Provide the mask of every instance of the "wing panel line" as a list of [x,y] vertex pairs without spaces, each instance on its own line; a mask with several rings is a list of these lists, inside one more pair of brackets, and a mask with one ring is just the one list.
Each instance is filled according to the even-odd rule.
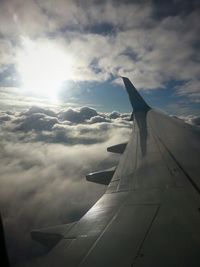
[[178,166],[181,170],[192,185],[194,188],[198,193],[199,195],[200,193],[200,188],[198,186],[189,175],[184,169],[173,154],[171,152],[164,143],[161,138],[157,136],[157,137],[162,144],[165,148],[169,154],[173,159]]
[[148,228],[141,243],[139,247],[138,252],[135,258],[134,259],[132,265],[131,263],[131,267],[135,267],[134,266],[138,257],[142,257],[143,255],[141,253],[142,248],[145,241],[149,232],[150,232],[150,230],[156,218],[158,213],[161,206],[160,204],[157,208],[157,209],[152,219],[151,223],[150,223]]

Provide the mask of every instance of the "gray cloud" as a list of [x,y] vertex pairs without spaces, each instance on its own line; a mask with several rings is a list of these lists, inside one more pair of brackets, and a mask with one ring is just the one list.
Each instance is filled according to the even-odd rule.
[[94,109],[86,107],[82,107],[80,110],[72,109],[68,109],[65,111],[60,112],[59,117],[62,121],[66,121],[65,120],[75,123],[80,123],[92,118],[93,117],[98,115],[98,113]]
[[192,118],[192,124],[199,126],[200,126],[200,117],[194,117],[196,118]]
[[94,124],[92,123],[105,122],[109,122],[110,124],[111,120],[110,119],[102,116],[97,115],[99,116],[95,116],[89,119],[88,122],[89,123]]
[[109,137],[109,134],[117,128],[130,128],[130,114],[121,114],[117,112],[107,113],[98,113],[95,109],[87,107],[76,108],[70,108],[56,112],[52,110],[39,107],[31,107],[29,110],[21,112],[16,112],[9,115],[8,112],[2,112],[0,119],[2,126],[3,133],[6,132],[6,139],[9,140],[13,138],[13,132],[17,133],[15,140],[18,141],[20,140],[26,142],[43,141],[51,143],[64,143],[65,145],[84,144],[92,144],[106,141]]
[[21,123],[17,126],[16,126],[15,130],[18,130],[26,132],[32,130],[38,131],[43,130],[51,130],[52,126],[57,123],[57,120],[58,119],[47,116],[43,115],[45,114],[35,113],[37,114],[33,114],[30,116],[19,118],[13,122]]
[[187,116],[180,116],[179,118],[183,120],[187,123],[195,126],[200,126],[200,116],[189,115]]
[[182,85],[177,87],[177,94],[181,96],[184,95],[189,95],[192,99],[194,102],[199,103],[200,103],[200,97],[199,99],[200,91],[200,80],[197,78],[193,80],[189,80]]
[[[95,110],[88,107],[84,107],[77,109],[70,109],[70,114],[72,111],[79,114],[79,119],[77,123],[77,116],[68,116],[68,110],[58,111],[37,107],[33,107],[28,110],[21,112],[1,112],[0,117],[1,125],[0,140],[0,156],[1,160],[0,177],[0,207],[3,217],[5,226],[8,249],[12,264],[29,259],[44,252],[43,248],[31,241],[30,236],[31,229],[68,222],[79,219],[101,195],[105,191],[105,187],[86,182],[84,176],[91,171],[99,170],[113,166],[117,163],[118,157],[106,152],[106,147],[110,145],[125,141],[129,138],[131,127],[131,123],[122,119],[124,115],[116,112],[114,120],[110,118],[111,114],[99,113]],[[128,114],[124,114],[127,118]]]

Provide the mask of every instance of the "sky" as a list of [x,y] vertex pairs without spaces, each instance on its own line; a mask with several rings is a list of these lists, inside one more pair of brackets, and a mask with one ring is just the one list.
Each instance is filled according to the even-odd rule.
[[180,115],[199,115],[200,90],[199,85],[200,62],[199,53],[200,45],[199,35],[200,31],[199,20],[200,5],[198,0],[184,1],[179,0],[161,1],[78,1],[60,0],[56,1],[20,0],[1,0],[0,17],[0,103],[3,110],[13,110],[26,108],[34,104],[38,105],[66,107],[86,105],[94,107],[100,111],[110,112],[114,110],[125,112],[131,111],[119,76],[128,76],[137,88],[151,105],[163,109],[168,113]]
[[89,172],[111,167],[117,164],[119,157],[106,152],[107,146],[127,141],[131,131],[130,113],[131,107],[120,76],[125,76],[130,79],[149,105],[182,119],[191,124],[200,125],[200,26],[199,22],[200,10],[200,1],[163,0],[146,1],[86,1],[52,0],[45,1],[33,0],[0,0],[0,176],[0,208],[3,218],[9,255],[12,265],[29,260],[46,252],[42,247],[31,241],[30,234],[31,229],[70,222],[79,219],[97,200],[105,191],[105,186],[90,183],[85,180],[85,175]]

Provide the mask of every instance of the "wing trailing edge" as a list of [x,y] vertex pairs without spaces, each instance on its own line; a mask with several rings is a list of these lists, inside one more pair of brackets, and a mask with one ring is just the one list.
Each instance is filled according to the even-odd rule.
[[32,239],[38,242],[49,249],[53,248],[61,239],[65,237],[65,234],[77,223],[75,222],[71,223],[65,224],[39,229],[36,229],[31,231],[31,235]]

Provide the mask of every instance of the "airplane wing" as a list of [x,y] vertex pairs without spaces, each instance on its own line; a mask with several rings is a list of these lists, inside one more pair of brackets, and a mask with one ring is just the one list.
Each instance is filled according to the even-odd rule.
[[108,184],[107,191],[99,200],[79,221],[69,225],[64,225],[32,232],[32,237],[51,248],[50,252],[43,258],[35,262],[36,266],[102,267],[119,266],[123,267],[160,266],[164,267],[181,266],[200,266],[200,130],[187,124],[182,121],[159,112],[150,107],[139,94],[128,78],[122,77],[133,108],[133,124],[132,133],[128,142],[110,147],[108,151],[122,154],[117,167],[87,176],[88,181]]

